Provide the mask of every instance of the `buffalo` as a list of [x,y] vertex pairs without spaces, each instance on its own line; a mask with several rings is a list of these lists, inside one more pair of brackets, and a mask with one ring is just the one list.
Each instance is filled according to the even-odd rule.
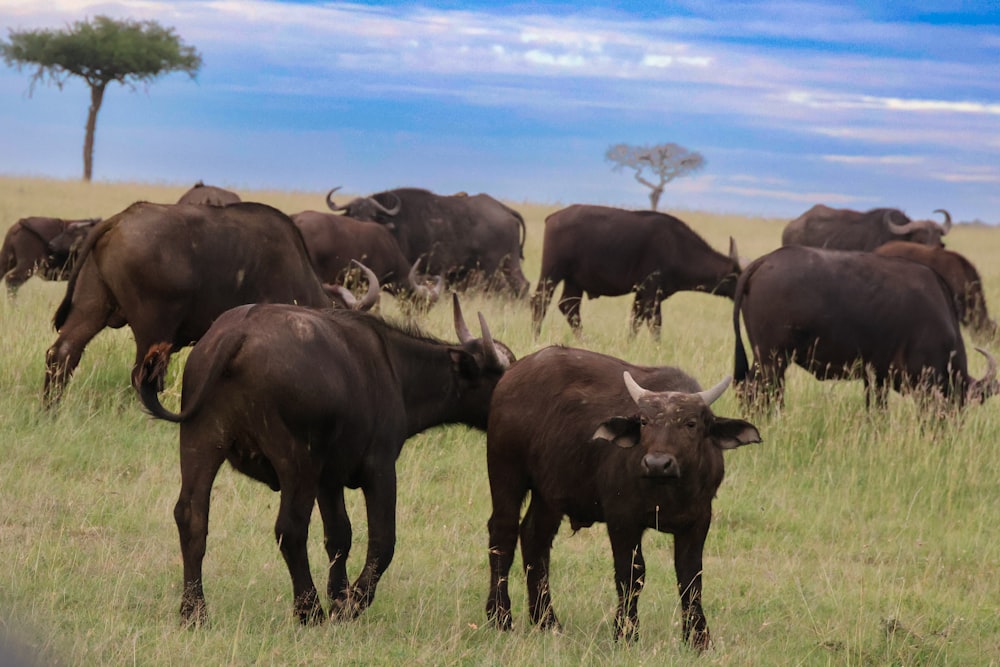
[[331,190],[327,196],[328,208],[357,220],[377,222],[391,231],[408,261],[414,263],[422,259],[425,270],[435,275],[443,275],[450,287],[461,288],[480,284],[489,289],[519,297],[525,295],[530,286],[521,269],[526,228],[520,213],[486,194],[443,196],[423,189],[407,188],[396,189],[356,198],[344,205],[335,204],[333,194],[339,187]]
[[538,336],[555,287],[562,281],[564,286],[558,305],[578,337],[582,331],[580,304],[584,293],[590,298],[636,293],[630,319],[632,334],[636,333],[641,323],[646,321],[658,337],[661,325],[661,301],[678,291],[706,292],[731,298],[741,268],[734,240],[730,239],[729,257],[717,252],[680,219],[670,215],[653,211],[634,211],[591,205],[573,205],[548,215],[545,222],[541,275],[531,302],[534,333]]
[[21,285],[36,273],[47,280],[65,280],[72,268],[76,252],[86,235],[100,219],[96,218],[70,220],[58,218],[33,216],[20,219],[8,229],[0,253],[0,275],[4,276],[8,293],[13,299]]
[[943,247],[942,237],[950,231],[952,224],[950,213],[942,209],[936,209],[946,218],[943,225],[930,220],[912,220],[899,210],[890,208],[878,208],[863,212],[847,209],[835,209],[818,203],[800,216],[788,223],[782,234],[782,245],[797,245],[844,250],[871,251],[888,241],[901,240],[920,243],[933,247]]
[[[735,340],[735,382],[745,403],[768,407],[772,400],[783,401],[784,373],[792,361],[822,380],[863,378],[867,405],[887,405],[888,386],[897,391],[916,389],[927,395],[948,397],[960,406],[966,399],[979,400],[997,391],[995,384],[996,362],[982,349],[990,367],[982,381],[969,377],[967,359],[952,292],[933,269],[910,260],[864,252],[827,250],[802,246],[784,246],[748,264],[737,285],[733,313]],[[741,313],[755,361],[750,369],[740,330]]]
[[314,211],[305,211],[291,215],[292,219],[302,234],[311,260],[320,279],[326,283],[341,284],[351,268],[351,260],[362,262],[375,273],[379,285],[387,291],[411,304],[431,305],[439,298],[442,285],[441,277],[432,285],[428,285],[418,274],[418,263],[411,264],[402,253],[390,231],[377,223],[357,221],[350,217]]
[[[97,225],[85,241],[68,282],[66,293],[53,318],[58,337],[47,352],[44,394],[47,405],[59,399],[88,342],[104,328],[130,325],[136,342],[136,366],[132,373],[153,345],[168,345],[174,350],[198,341],[219,314],[236,305],[258,302],[294,303],[313,307],[330,307],[332,299],[314,272],[299,230],[283,212],[260,203],[239,203],[221,207],[194,205],[169,205],[138,202]],[[354,305],[369,309],[373,301],[371,294]]]
[[[241,306],[223,313],[194,347],[184,369],[180,414],[167,411],[158,400],[157,381],[166,358],[154,348],[144,361],[136,382],[143,404],[153,416],[180,424],[181,491],[174,513],[179,532],[184,572],[181,619],[198,625],[207,619],[202,576],[212,482],[226,459],[237,470],[281,493],[274,533],[292,578],[295,614],[302,623],[323,621],[323,611],[308,564],[307,533],[314,502],[319,504],[329,565],[328,591],[332,619],[353,619],[372,603],[377,584],[393,558],[396,536],[396,459],[408,437],[441,423],[462,423],[485,430],[491,394],[514,355],[491,336],[480,314],[481,338],[473,338],[465,323],[456,297],[453,316],[459,344],[448,343],[388,323],[369,313],[312,309],[279,304]],[[365,496],[369,534],[366,563],[352,585],[346,569],[353,533],[345,506],[344,487],[360,488]]]
[[[554,346],[520,359],[501,379],[493,395],[487,433],[487,463],[493,509],[488,523],[490,580],[486,609],[488,619],[503,630],[512,628],[508,578],[519,533],[531,621],[544,629],[560,629],[549,592],[550,548],[564,515],[574,531],[598,522],[606,522],[613,555],[618,604],[615,620],[615,638],[635,639],[638,628],[637,602],[646,576],[641,540],[646,528],[674,534],[674,565],[681,602],[683,639],[700,650],[709,647],[710,634],[702,606],[703,548],[712,518],[712,503],[724,475],[723,451],[762,441],[756,426],[746,421],[715,416],[709,406],[726,390],[729,377],[705,392],[692,377],[677,368],[636,366],[616,358],[584,350]],[[519,516],[523,501],[530,491],[531,499],[522,521]]]
[[951,289],[957,300],[959,320],[972,331],[974,335],[989,339],[996,337],[998,323],[989,317],[982,281],[974,265],[967,259],[957,252],[906,241],[891,241],[876,248],[874,252],[880,255],[902,257],[925,264],[937,272]]
[[177,204],[195,204],[200,205],[223,206],[235,203],[239,203],[241,199],[237,193],[215,186],[205,185],[203,181],[199,181],[187,191],[178,200]]

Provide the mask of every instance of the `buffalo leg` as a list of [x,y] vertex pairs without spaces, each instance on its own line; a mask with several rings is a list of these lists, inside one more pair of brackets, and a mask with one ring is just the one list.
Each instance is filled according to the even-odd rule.
[[317,496],[318,503],[324,526],[324,542],[329,561],[329,575],[327,593],[332,603],[336,599],[346,600],[348,595],[348,581],[346,565],[352,544],[352,526],[345,507],[343,486],[336,483],[321,483]]
[[324,617],[318,594],[310,573],[307,550],[308,530],[311,512],[316,498],[315,480],[307,474],[301,475],[308,467],[294,466],[298,475],[284,475],[278,470],[281,487],[279,511],[275,526],[275,537],[292,579],[294,599],[294,612],[302,624],[322,622]]
[[59,330],[59,337],[46,353],[46,372],[44,386],[44,399],[47,406],[51,406],[60,399],[65,386],[80,360],[87,343],[110,323],[115,307],[114,298],[91,262],[84,265],[79,274],[70,311]]
[[619,601],[615,619],[615,639],[624,639],[631,642],[638,638],[638,599],[644,585],[645,571],[645,564],[641,548],[642,528],[637,526],[619,526],[608,523],[608,532],[613,552],[616,586]]
[[543,277],[538,283],[535,292],[531,298],[532,320],[533,331],[536,338],[540,335],[541,327],[549,304],[551,300],[555,285],[551,280]]
[[682,619],[682,638],[694,648],[702,651],[710,646],[710,633],[701,603],[702,589],[703,549],[711,520],[706,520],[695,525],[688,530],[675,533],[674,540],[674,563],[681,603]]
[[46,368],[43,395],[46,406],[52,406],[61,399],[65,386],[81,359],[86,346],[106,325],[106,317],[102,316],[89,317],[84,313],[74,317],[80,311],[74,311],[61,330],[57,340],[46,352]]
[[365,498],[369,537],[365,564],[360,574],[350,589],[346,598],[339,598],[334,601],[330,616],[342,620],[349,620],[358,616],[372,603],[379,580],[389,565],[394,555],[396,532],[396,478],[393,460],[389,462],[370,474],[368,483],[362,486]]
[[559,631],[561,627],[552,606],[549,584],[549,570],[551,546],[562,519],[562,513],[553,509],[539,496],[533,494],[520,529],[522,559],[526,577],[528,596],[529,614],[531,621],[542,629],[552,629]]
[[490,461],[491,494],[493,511],[488,522],[490,586],[486,607],[487,620],[501,630],[510,630],[512,626],[511,602],[509,594],[509,575],[517,545],[520,510],[527,488],[522,476],[515,471],[506,469],[500,470],[501,463]]
[[575,335],[579,338],[582,333],[582,322],[580,312],[583,292],[581,288],[573,283],[566,281],[560,299],[558,306],[560,310],[565,316]]
[[211,489],[215,478],[224,458],[223,450],[213,442],[201,448],[197,438],[193,438],[186,432],[186,426],[182,426],[180,459],[181,475],[181,488],[179,497],[174,509],[174,516],[178,530],[183,563],[183,588],[180,612],[182,623],[189,625],[201,625],[207,621],[207,615],[202,580],[202,565],[206,550]]

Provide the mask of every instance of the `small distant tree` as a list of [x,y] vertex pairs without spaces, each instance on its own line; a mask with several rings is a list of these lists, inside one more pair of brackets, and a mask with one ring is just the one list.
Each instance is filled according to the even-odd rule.
[[91,20],[78,21],[65,30],[9,30],[9,41],[0,41],[0,53],[8,66],[16,66],[20,72],[26,66],[34,67],[29,92],[29,97],[38,81],[52,83],[61,89],[70,76],[80,76],[90,86],[91,100],[87,121],[84,148],[84,181],[91,181],[96,121],[107,85],[113,81],[134,88],[139,81],[148,84],[161,75],[176,71],[185,71],[193,80],[203,61],[193,47],[184,45],[171,28],[165,28],[153,21],[115,20],[106,16],[98,16]]
[[[634,176],[637,181],[651,189],[649,196],[651,210],[657,210],[665,185],[677,177],[687,175],[704,166],[706,161],[700,153],[690,151],[686,148],[675,143],[665,143],[656,145],[638,146],[619,144],[609,147],[605,155],[606,159],[614,164],[613,171],[620,171],[626,168],[634,170]],[[650,176],[646,177],[647,170]]]

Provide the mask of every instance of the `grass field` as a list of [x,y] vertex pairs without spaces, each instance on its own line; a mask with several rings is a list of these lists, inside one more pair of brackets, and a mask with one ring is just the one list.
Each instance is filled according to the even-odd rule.
[[[553,602],[566,628],[560,636],[534,631],[528,626],[522,574],[512,573],[515,630],[503,635],[486,626],[488,485],[482,434],[458,426],[434,429],[410,440],[399,459],[398,548],[372,607],[355,622],[302,628],[291,617],[291,582],[272,535],[278,495],[224,467],[215,484],[205,578],[211,626],[189,631],[179,626],[181,562],[172,510],[179,487],[176,426],[145,417],[127,381],[135,348],[128,330],[104,331],[90,344],[57,412],[40,409],[44,353],[55,339],[50,320],[66,286],[32,278],[14,301],[0,297],[0,425],[3,449],[0,461],[0,617],[10,655],[19,647],[43,664],[120,665],[393,665],[1000,665],[1000,396],[942,422],[922,418],[914,401],[893,394],[886,414],[867,414],[860,382],[819,383],[797,368],[790,371],[785,410],[756,420],[765,442],[727,453],[727,477],[720,490],[705,555],[704,603],[715,646],[699,658],[681,643],[670,536],[648,532],[643,543],[649,573],[640,605],[641,639],[631,646],[611,641],[616,595],[610,549],[602,525],[573,534],[565,524],[553,545]],[[662,340],[628,336],[626,297],[583,303],[584,346],[640,363],[680,365],[707,386],[732,370],[731,301],[707,295],[682,294],[665,301]],[[109,216],[138,199],[173,202],[187,187],[0,178],[0,230],[26,215]],[[551,343],[577,344],[557,310],[551,309],[538,341],[531,337],[528,305],[468,295],[462,300],[467,314],[483,311],[495,335],[521,356]],[[753,258],[778,246],[783,221],[691,212],[676,213],[723,253],[733,235],[743,256]],[[945,240],[979,266],[992,314],[1000,314],[1000,229],[959,225]],[[543,219],[556,207],[509,202],[524,213],[529,226],[524,273],[537,280]],[[324,208],[322,192],[240,192],[287,211]],[[364,555],[367,530],[360,493],[347,496],[356,536],[349,573],[354,576]],[[422,325],[432,334],[454,340],[449,308],[439,303]],[[314,578],[325,588],[321,527],[315,515],[309,542]],[[165,402],[177,406],[183,354],[174,357]],[[738,404],[730,392],[713,406],[720,415],[737,416]],[[971,354],[972,375],[982,375],[982,359]],[[382,307],[389,316],[397,312],[391,296]]]

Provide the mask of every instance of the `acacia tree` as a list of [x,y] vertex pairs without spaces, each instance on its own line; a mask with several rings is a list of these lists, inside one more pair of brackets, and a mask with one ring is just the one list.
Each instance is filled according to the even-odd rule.
[[[648,146],[636,146],[625,144],[617,144],[608,148],[604,158],[614,164],[613,171],[620,171],[626,168],[635,170],[634,176],[637,181],[651,189],[649,196],[651,209],[656,211],[665,185],[677,177],[687,175],[704,166],[706,161],[700,153],[691,151],[675,143],[665,143]],[[653,180],[647,179],[644,173],[648,169]]]
[[147,85],[159,76],[175,71],[185,71],[193,80],[203,61],[194,48],[183,44],[172,28],[165,28],[153,21],[116,20],[105,16],[98,16],[91,20],[78,21],[63,30],[9,30],[9,41],[0,41],[0,52],[8,66],[16,66],[19,71],[26,67],[34,67],[29,90],[29,97],[37,82],[54,83],[60,90],[71,75],[84,78],[90,88],[91,100],[87,121],[83,155],[85,181],[91,181],[96,121],[108,83],[116,82],[134,89],[139,81]]

